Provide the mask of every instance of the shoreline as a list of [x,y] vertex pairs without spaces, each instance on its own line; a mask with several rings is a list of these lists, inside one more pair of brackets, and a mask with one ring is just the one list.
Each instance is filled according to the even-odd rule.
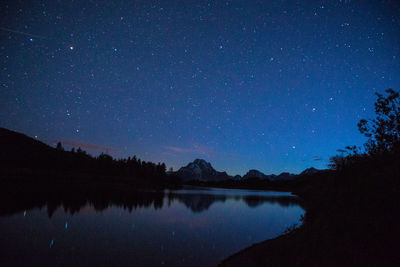
[[[303,222],[301,226],[286,234],[254,244],[230,256],[222,261],[218,266],[400,266],[400,255],[397,248],[400,235],[398,224],[400,217],[398,210],[400,202],[397,190],[390,191],[390,187],[379,188],[379,180],[368,180],[369,186],[359,191],[353,190],[355,184],[359,182],[365,183],[365,176],[350,176],[343,174],[335,175],[317,176],[295,189],[293,193],[299,196],[304,202],[305,213]],[[342,183],[352,177],[351,185]],[[375,190],[369,190],[370,186]]]
[[[400,262],[400,255],[397,250],[397,245],[400,235],[398,224],[400,217],[398,210],[400,203],[396,184],[396,180],[389,180],[385,183],[378,179],[368,179],[363,175],[358,175],[329,172],[306,177],[291,184],[277,189],[271,188],[259,188],[255,190],[264,191],[269,190],[290,192],[300,199],[305,212],[301,226],[285,234],[252,245],[224,259],[219,265],[224,266],[361,266],[367,265],[382,266],[398,266]],[[75,188],[82,193],[88,192],[96,199],[103,199],[105,195],[120,202],[132,199],[132,190],[143,188],[134,183],[126,183],[122,181],[93,181],[96,179],[70,180],[64,178],[75,176],[63,176],[63,179],[50,182],[52,175],[37,180],[30,176],[15,180],[16,176],[0,180],[3,184],[3,189],[9,192],[10,196],[17,196],[19,191],[26,189],[34,196],[41,196],[44,191],[55,185],[59,192],[51,191],[44,196],[58,199],[63,192],[68,200],[71,194],[68,189]],[[7,183],[23,185],[16,192],[8,190],[4,187]],[[41,201],[32,204],[28,195],[23,195],[32,206],[43,205]],[[20,198],[14,208],[18,209],[24,202]],[[235,189],[251,190],[256,188],[244,187]],[[161,197],[156,194],[153,201],[158,201]],[[360,187],[362,183],[367,183],[367,187]],[[147,189],[151,188],[151,184],[145,184]],[[121,196],[120,189],[126,193]],[[166,187],[158,187],[162,190]]]

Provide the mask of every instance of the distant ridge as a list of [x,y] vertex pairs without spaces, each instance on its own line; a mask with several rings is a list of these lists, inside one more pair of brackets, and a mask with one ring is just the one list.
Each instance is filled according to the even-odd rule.
[[278,175],[274,175],[274,174],[267,175],[257,170],[252,169],[247,172],[242,178],[243,179],[257,178],[260,179],[267,179],[271,181],[286,180],[296,179],[297,177],[301,176],[305,176],[309,175],[322,171],[312,167],[305,170],[299,174],[294,174],[287,172],[283,172]]
[[183,180],[181,181],[211,181],[216,182],[231,179],[238,181],[238,180],[255,179],[268,180],[272,181],[287,180],[295,179],[300,176],[305,176],[313,174],[320,171],[312,167],[305,170],[299,174],[295,174],[284,172],[278,175],[273,174],[267,175],[257,170],[253,169],[249,170],[242,178],[240,175],[232,176],[229,175],[225,172],[219,172],[214,169],[211,164],[203,159],[195,159],[194,161],[185,166],[180,168],[175,174]]
[[257,170],[253,169],[251,169],[242,177],[242,179],[246,179],[255,178],[262,179],[275,180],[273,179],[277,176],[275,175],[266,175],[263,173]]

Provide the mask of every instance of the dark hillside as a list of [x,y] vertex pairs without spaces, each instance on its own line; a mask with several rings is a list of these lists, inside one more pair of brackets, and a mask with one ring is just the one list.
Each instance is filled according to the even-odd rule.
[[174,185],[180,181],[174,176],[166,176],[166,167],[164,163],[156,163],[142,161],[135,156],[124,159],[115,159],[108,155],[103,153],[96,157],[91,156],[79,148],[76,150],[66,151],[59,142],[56,149],[54,148],[23,134],[0,128],[0,176],[3,181],[23,180],[49,180],[85,181],[89,180],[94,181],[117,182],[132,182],[139,185]]
[[33,167],[43,165],[45,161],[53,161],[55,154],[55,149],[39,141],[29,137],[23,134],[8,130],[4,128],[0,128],[0,161],[1,167],[23,167],[21,166],[28,167],[28,166]]

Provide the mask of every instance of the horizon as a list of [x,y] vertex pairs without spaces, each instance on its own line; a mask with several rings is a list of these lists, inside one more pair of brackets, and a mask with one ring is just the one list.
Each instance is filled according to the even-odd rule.
[[245,1],[203,2],[192,4],[177,1],[165,3],[154,1],[131,3],[116,1],[108,3],[56,3],[49,1],[31,4],[29,8],[22,3],[13,2],[0,4],[1,14],[7,24],[0,25],[1,91],[0,96],[0,126],[25,134],[53,146],[59,141],[67,148],[80,146],[93,155],[106,152],[116,158],[126,158],[135,155],[145,161],[162,162],[176,170],[199,157],[211,163],[216,170],[242,176],[252,168],[267,174],[298,173],[310,167],[325,169],[331,156],[338,154],[337,150],[349,145],[361,146],[366,140],[357,130],[358,120],[373,118],[375,94],[390,88],[398,90],[400,86],[400,35],[399,4],[394,1],[331,1],[327,3],[314,0],[306,3],[297,1],[249,3]]
[[[107,149],[108,148],[92,144],[86,144],[86,146],[79,146],[83,144],[76,143],[72,147],[73,143],[67,143],[67,144],[60,142],[63,148],[67,151],[71,151],[71,149],[76,149],[80,148],[91,156],[96,157],[101,154],[107,154],[112,156],[111,153],[107,152]],[[177,168],[173,168],[174,173],[175,172],[193,162],[196,160],[201,160],[205,161],[211,165],[216,171],[221,172],[227,172],[228,175],[233,176],[239,175],[243,177],[246,173],[252,170],[256,170],[261,172],[266,175],[278,175],[284,172],[276,173],[264,173],[263,171],[256,169],[248,169],[245,173],[241,174],[233,174],[229,173],[225,170],[216,169],[212,162],[207,160],[203,158],[194,158],[194,159],[181,166]],[[15,131],[11,129],[2,128],[2,129],[13,131],[27,136],[35,140],[37,140],[51,147],[56,148],[58,142],[52,143],[54,144],[49,144],[41,140],[36,136],[33,137],[20,132]],[[103,148],[106,150],[96,153],[90,153],[90,151],[95,151],[100,149],[98,148]],[[126,158],[118,158],[112,157],[117,160],[122,159],[128,159]],[[303,171],[310,168],[314,168],[314,166],[311,166],[303,170]],[[172,166],[166,166],[168,171]],[[148,161],[143,159],[138,157],[139,160]],[[152,162],[155,163],[164,163],[163,161],[161,162]],[[300,174],[301,172],[297,173],[291,173],[294,174]],[[129,157],[137,156],[133,155]]]

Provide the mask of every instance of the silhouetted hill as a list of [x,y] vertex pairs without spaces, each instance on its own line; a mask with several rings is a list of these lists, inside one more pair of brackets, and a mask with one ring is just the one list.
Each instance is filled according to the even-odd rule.
[[4,166],[9,167],[13,166],[24,167],[39,165],[44,163],[43,161],[50,160],[54,158],[56,154],[55,149],[47,145],[42,142],[27,136],[23,134],[8,130],[4,128],[0,128],[0,166]]
[[54,148],[26,135],[2,128],[0,128],[0,178],[9,180],[20,178],[27,179],[44,180],[48,179],[53,180],[59,179],[64,180],[75,181],[90,180],[94,181],[131,182],[142,185],[159,184],[176,184],[180,181],[175,175],[166,176],[166,167],[164,163],[156,163],[142,161],[135,156],[124,159],[114,159],[109,155],[103,153],[96,157],[91,156],[81,149],[65,151],[60,143]]

